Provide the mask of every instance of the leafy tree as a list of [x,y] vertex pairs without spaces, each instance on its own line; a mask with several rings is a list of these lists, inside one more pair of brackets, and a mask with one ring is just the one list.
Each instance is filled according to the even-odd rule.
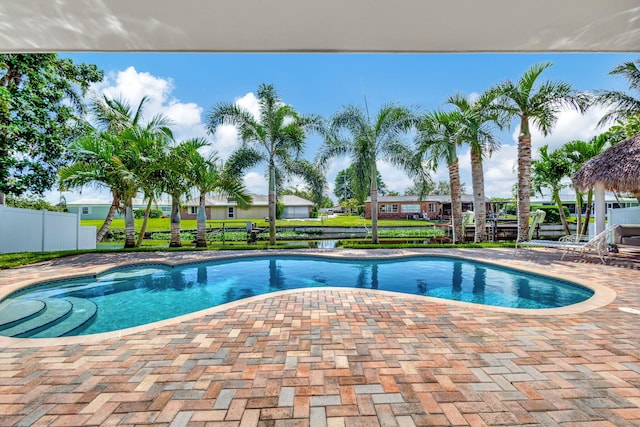
[[[404,195],[408,195],[417,196],[419,199],[427,195],[435,194],[434,191],[435,187],[432,182],[424,183],[416,182],[405,189]],[[448,183],[445,183],[448,189]]]
[[541,195],[543,194],[543,189],[547,188],[551,190],[551,196],[558,208],[560,219],[566,235],[571,234],[560,195],[560,190],[566,186],[561,182],[564,178],[569,176],[571,171],[571,165],[566,152],[563,148],[548,152],[548,144],[539,148],[540,160],[532,160],[532,189]]
[[[350,200],[348,199],[355,198],[360,201],[360,204],[364,204],[369,192],[371,186],[369,180],[365,182],[360,182],[357,177],[356,171],[353,165],[351,165],[344,170],[339,171],[334,182],[334,193],[338,198],[339,201]],[[381,195],[385,195],[386,191],[386,185],[383,180],[381,174],[377,170],[377,180],[378,190]]]
[[496,105],[503,109],[509,118],[517,117],[520,121],[520,131],[518,137],[518,225],[517,241],[527,240],[529,223],[531,186],[531,140],[530,125],[536,126],[545,136],[550,133],[558,118],[558,114],[565,108],[570,108],[582,111],[586,108],[588,99],[585,95],[576,93],[569,83],[554,81],[546,81],[537,85],[537,80],[544,71],[552,65],[550,62],[531,66],[516,83],[508,80],[498,85],[495,89],[502,93],[501,100]]
[[[625,121],[627,118],[640,115],[640,98],[621,91],[616,91],[600,90],[596,92],[596,102],[612,108],[609,112],[604,115],[598,124],[603,124],[615,121]],[[629,88],[640,92],[640,59],[636,59],[635,63],[631,61],[623,63],[612,70],[609,74],[623,76],[628,80]]]
[[470,153],[475,216],[475,229],[474,238],[475,242],[484,242],[486,238],[486,215],[485,188],[483,165],[483,158],[490,157],[493,152],[499,148],[500,141],[493,133],[495,127],[503,128],[506,124],[504,118],[500,116],[500,111],[494,106],[494,102],[498,96],[499,92],[490,90],[481,94],[473,103],[459,93],[448,98],[447,102],[452,105],[461,113],[462,125],[461,134],[462,142],[470,145]]
[[227,162],[227,169],[232,173],[245,170],[262,163],[266,163],[269,189],[268,197],[269,209],[269,228],[270,244],[275,246],[276,240],[275,228],[277,191],[288,176],[301,176],[312,189],[316,200],[321,200],[326,185],[324,177],[311,163],[300,157],[305,144],[306,132],[314,130],[320,131],[323,123],[319,117],[301,116],[290,105],[285,105],[272,85],[262,84],[258,87],[257,94],[260,110],[260,116],[257,120],[249,111],[237,105],[230,103],[217,104],[208,116],[208,131],[214,133],[219,125],[226,124],[235,125],[243,145],[231,155]]
[[452,210],[453,232],[453,242],[458,243],[463,241],[462,216],[461,187],[457,149],[462,142],[461,133],[462,135],[464,117],[460,111],[435,111],[425,115],[419,125],[417,139],[418,152],[421,158],[425,158],[434,170],[438,168],[439,162],[444,160],[448,167]]
[[27,197],[8,195],[6,198],[6,206],[11,207],[26,209],[39,210],[46,210],[56,212],[62,212],[63,210],[59,207],[53,205],[47,201],[41,198],[37,198],[32,195],[28,195]]
[[95,65],[75,64],[69,59],[63,59],[52,53],[48,54],[0,54],[0,204],[4,204],[4,194],[20,195],[28,192],[40,194],[52,187],[56,180],[56,171],[64,162],[64,152],[67,145],[86,130],[81,115],[83,111],[82,96],[91,83],[102,81],[103,74]]
[[366,185],[370,185],[372,228],[372,244],[378,244],[378,229],[377,225],[378,213],[378,169],[377,162],[383,160],[391,163],[419,180],[430,181],[430,176],[414,154],[413,150],[403,141],[402,136],[414,128],[418,121],[416,116],[410,109],[389,104],[382,107],[376,116],[372,121],[367,111],[355,106],[347,106],[332,117],[330,129],[325,136],[325,143],[321,146],[317,158],[318,165],[327,165],[330,159],[340,156],[349,155],[356,175],[356,181],[361,188]]

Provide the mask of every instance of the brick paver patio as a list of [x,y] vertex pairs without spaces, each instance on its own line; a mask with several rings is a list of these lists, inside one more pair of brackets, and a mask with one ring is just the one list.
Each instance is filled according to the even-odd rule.
[[[43,340],[0,338],[0,425],[122,425],[319,427],[469,425],[620,426],[640,425],[640,315],[632,309],[640,309],[640,261],[637,255],[618,254],[603,267],[598,260],[572,258],[561,261],[557,251],[538,249],[524,251],[515,258],[510,249],[406,250],[350,251],[341,249],[315,252],[333,256],[390,256],[406,254],[432,254],[462,256],[554,275],[615,290],[614,300],[595,302],[602,307],[565,313],[534,314],[361,289],[306,289],[256,297],[175,320],[136,329],[133,333]],[[210,257],[236,256],[225,252],[90,254],[0,272],[0,294],[29,282],[74,274],[94,273],[111,266],[140,261],[182,262]],[[298,252],[285,251],[283,257]]]

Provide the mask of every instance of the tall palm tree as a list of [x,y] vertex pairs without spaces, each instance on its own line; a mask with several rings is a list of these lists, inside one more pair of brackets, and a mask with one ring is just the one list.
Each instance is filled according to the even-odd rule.
[[[563,147],[567,157],[570,161],[574,169],[572,174],[576,172],[586,161],[599,154],[603,151],[605,146],[610,142],[608,133],[605,133],[594,137],[588,142],[578,140],[570,141]],[[581,220],[583,195],[576,189],[577,207],[577,233],[587,235],[593,201],[593,189],[588,189],[587,196],[585,219],[583,223]],[[582,231],[580,229],[582,223]]]
[[[187,161],[189,167],[186,172],[189,181],[198,193],[199,201],[199,205],[197,215],[197,228],[196,247],[207,247],[206,234],[206,194],[214,192],[234,199],[239,208],[246,209],[251,206],[252,199],[242,182],[240,176],[232,176],[224,170],[224,165],[218,157],[216,152],[212,152],[208,155],[204,156],[196,149],[189,151]],[[200,140],[203,146],[208,143],[204,140]]]
[[346,155],[350,156],[356,179],[363,188],[370,188],[372,229],[372,244],[378,244],[378,161],[386,161],[407,172],[410,176],[422,181],[430,181],[430,176],[423,168],[409,145],[403,140],[403,136],[412,130],[418,122],[417,117],[409,108],[389,104],[382,107],[375,118],[371,120],[368,112],[356,106],[346,106],[332,117],[330,128],[325,135],[325,142],[321,147],[317,156],[317,163],[325,167],[330,160],[336,157]]
[[439,111],[430,112],[423,117],[419,126],[416,140],[418,153],[421,158],[425,158],[434,170],[438,167],[440,161],[445,160],[448,169],[451,193],[453,239],[454,243],[464,242],[462,223],[461,181],[459,171],[459,160],[457,154],[457,149],[462,143],[465,119],[460,111],[454,110],[449,112]]
[[495,89],[503,93],[499,105],[510,118],[516,117],[520,119],[520,131],[518,137],[518,226],[517,241],[523,241],[527,239],[529,223],[531,186],[531,140],[530,125],[536,126],[545,136],[550,133],[558,118],[558,114],[565,108],[571,108],[582,112],[586,108],[588,99],[585,95],[576,93],[569,83],[554,81],[547,81],[537,84],[538,79],[544,70],[550,67],[552,63],[542,63],[531,66],[516,83],[508,80],[498,85]]
[[[600,125],[616,121],[623,121],[630,117],[640,115],[640,98],[633,97],[632,95],[619,91],[613,91],[601,90],[596,92],[596,102],[604,105],[608,107],[614,108],[603,116],[599,123]],[[635,63],[630,61],[622,64],[613,69],[609,74],[623,76],[628,80],[630,89],[634,89],[640,92],[640,59],[636,59]]]
[[258,87],[257,94],[260,110],[259,118],[255,118],[248,110],[232,103],[224,103],[216,105],[208,116],[208,131],[214,133],[219,125],[229,124],[237,127],[242,144],[227,161],[228,169],[235,173],[254,167],[261,163],[267,163],[270,244],[275,246],[276,240],[275,232],[277,189],[289,175],[300,176],[315,189],[324,189],[324,178],[311,164],[300,157],[304,148],[307,131],[321,130],[321,121],[319,117],[308,117],[299,115],[291,106],[285,105],[273,86],[266,84],[262,84]]
[[455,107],[461,114],[463,127],[461,136],[464,143],[469,144],[471,164],[475,217],[475,229],[474,238],[475,242],[484,242],[486,238],[486,208],[484,182],[483,159],[490,156],[500,145],[500,141],[493,133],[493,125],[501,128],[505,125],[504,120],[494,106],[494,102],[499,94],[495,91],[485,91],[473,102],[459,93],[448,98],[447,102]]

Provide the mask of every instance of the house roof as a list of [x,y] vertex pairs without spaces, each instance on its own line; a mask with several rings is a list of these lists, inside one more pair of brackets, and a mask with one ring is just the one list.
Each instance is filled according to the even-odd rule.
[[[407,203],[416,202],[414,203],[426,202],[451,203],[451,195],[429,195],[425,196],[422,200],[418,200],[418,196],[413,196],[378,196],[378,203],[391,203],[395,202],[400,203]],[[467,203],[473,203],[473,195],[463,194],[461,196],[462,202]],[[484,198],[487,203],[491,202],[490,198]],[[369,196],[366,201],[366,202],[370,204],[371,200]]]
[[[109,206],[113,203],[111,199],[85,198],[66,203],[69,206],[92,206],[105,205]],[[172,201],[168,200],[161,200],[155,201],[157,202],[151,206],[170,206]],[[134,198],[132,202],[134,206],[146,206],[146,201],[142,199],[138,198]]]
[[[236,206],[236,202],[234,200],[230,200],[227,196],[215,195],[210,195],[205,198],[205,205],[214,207],[218,206],[222,207],[227,206]],[[294,195],[285,195],[280,196],[280,200],[286,207],[295,206],[313,206],[313,202]],[[253,201],[252,206],[268,206],[268,195],[252,195]],[[192,198],[183,203],[183,206],[199,206],[199,198]]]

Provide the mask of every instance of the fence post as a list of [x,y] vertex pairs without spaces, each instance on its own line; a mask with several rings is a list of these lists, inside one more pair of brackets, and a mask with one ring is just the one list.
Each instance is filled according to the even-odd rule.
[[80,244],[81,224],[81,209],[78,209],[78,211],[76,214],[77,218],[76,237],[76,250],[80,250]]

